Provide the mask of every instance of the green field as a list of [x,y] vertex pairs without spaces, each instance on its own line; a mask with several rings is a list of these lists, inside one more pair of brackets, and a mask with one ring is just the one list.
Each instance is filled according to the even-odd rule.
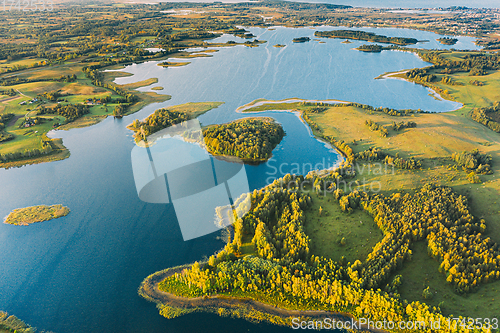
[[[374,222],[372,217],[365,212],[360,210],[356,210],[350,214],[342,212],[338,203],[330,192],[324,197],[322,192],[320,195],[311,194],[313,201],[312,207],[306,211],[306,218],[305,231],[311,240],[311,252],[316,255],[330,258],[336,261],[340,261],[342,257],[352,264],[357,260],[364,261],[375,245],[383,238],[383,234]],[[322,210],[321,215],[319,213],[320,206]]]
[[15,66],[29,66],[35,63],[39,63],[48,59],[29,57],[31,58],[27,58],[14,61],[0,60],[0,72],[1,74],[3,70],[7,68],[11,68]]
[[[470,293],[464,296],[456,294],[453,289],[446,281],[446,276],[438,271],[439,267],[439,263],[427,255],[427,246],[422,242],[418,242],[412,247],[413,253],[413,257],[411,262],[405,264],[404,268],[398,272],[403,278],[403,284],[398,288],[402,298],[410,300],[420,300],[431,306],[440,307],[441,311],[446,315],[466,315],[473,318],[497,318],[500,311],[500,280],[481,286],[477,292]],[[422,296],[423,289],[429,287],[433,294],[433,298],[424,300]]]

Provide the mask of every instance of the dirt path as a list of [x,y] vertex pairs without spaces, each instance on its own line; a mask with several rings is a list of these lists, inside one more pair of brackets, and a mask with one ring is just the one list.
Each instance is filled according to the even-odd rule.
[[24,116],[20,115],[17,115],[13,117],[6,126],[6,127],[13,126],[18,119]]
[[0,100],[0,103],[5,103],[13,100],[18,99],[21,97],[19,96],[13,96],[11,97],[10,97]]
[[20,91],[17,89],[15,90],[22,96],[30,98],[30,97],[24,94]]

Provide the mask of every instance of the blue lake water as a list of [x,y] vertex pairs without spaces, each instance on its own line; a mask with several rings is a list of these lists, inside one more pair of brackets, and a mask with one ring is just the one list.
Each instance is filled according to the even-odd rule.
[[[25,227],[0,224],[0,309],[16,315],[37,328],[57,332],[211,332],[288,332],[293,330],[264,324],[256,325],[244,321],[224,318],[209,314],[194,314],[171,320],[162,318],[153,304],[137,296],[137,287],[147,275],[164,268],[198,260],[215,252],[224,245],[216,233],[184,243],[172,206],[167,204],[147,204],[138,199],[133,177],[130,154],[134,145],[130,131],[124,127],[137,118],[144,118],[158,108],[187,102],[208,101],[223,101],[224,105],[201,116],[202,125],[221,123],[249,115],[234,112],[236,108],[258,98],[275,99],[293,98],[316,99],[337,99],[398,108],[418,108],[437,112],[455,109],[457,103],[435,100],[424,87],[399,80],[372,80],[384,72],[426,66],[417,56],[406,52],[385,51],[381,53],[363,53],[352,49],[362,43],[340,44],[341,40],[325,39],[324,45],[314,41],[301,44],[291,43],[294,37],[311,36],[315,30],[306,28],[298,29],[277,28],[273,30],[254,28],[252,32],[267,43],[256,48],[240,46],[220,49],[213,57],[189,59],[192,63],[185,67],[162,68],[151,62],[126,67],[133,76],[117,79],[118,84],[132,82],[158,76],[158,84],[140,89],[146,91],[155,86],[164,86],[163,93],[172,95],[172,99],[164,103],[150,105],[134,115],[120,119],[108,118],[96,126],[55,133],[71,151],[71,158],[61,161],[0,171],[0,217],[6,216],[12,209],[40,204],[65,204],[72,212],[64,218]],[[340,160],[336,152],[311,136],[310,131],[294,113],[266,112],[258,114],[273,117],[284,126],[287,135],[273,153],[273,160],[268,164],[246,167],[250,189],[259,188],[280,175],[273,171],[281,165],[284,172],[289,172],[291,163],[331,166]],[[439,36],[431,33],[396,29],[377,29],[379,33],[414,37],[431,41],[417,46],[447,48],[434,42]],[[461,37],[455,48],[475,48],[471,38]],[[222,36],[219,40],[239,40],[231,36]],[[286,48],[273,48],[276,43],[287,44]]]

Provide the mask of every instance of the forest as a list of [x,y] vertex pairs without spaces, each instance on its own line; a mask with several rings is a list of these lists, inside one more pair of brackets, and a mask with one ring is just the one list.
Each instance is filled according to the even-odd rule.
[[[423,321],[438,320],[445,321],[438,308],[428,306],[418,301],[409,302],[400,298],[397,290],[401,277],[394,274],[412,259],[412,243],[423,240],[427,243],[429,254],[440,262],[439,270],[460,294],[475,291],[479,285],[500,279],[500,252],[497,244],[482,236],[486,229],[485,221],[472,217],[465,197],[457,194],[447,187],[428,185],[416,190],[414,194],[399,192],[387,196],[359,191],[345,193],[340,189],[332,190],[333,198],[347,214],[352,210],[361,209],[371,215],[385,235],[364,261],[357,260],[353,263],[339,262],[310,254],[310,240],[304,231],[304,225],[313,222],[305,219],[304,212],[309,209],[314,196],[299,190],[299,185],[308,179],[313,189],[321,189],[324,182],[341,177],[352,177],[347,170],[340,168],[323,177],[311,172],[306,178],[288,175],[263,189],[254,191],[251,196],[252,210],[234,224],[234,235],[222,251],[212,256],[204,263],[195,263],[192,267],[165,279],[159,286],[161,290],[176,293],[185,297],[207,296],[215,294],[249,296],[283,308],[321,309],[338,312],[348,312],[357,317],[367,317],[373,320],[416,320]],[[247,247],[248,240],[254,249],[253,253],[242,257],[242,250]],[[446,327],[432,331],[461,332],[459,324],[455,329]]]
[[[500,69],[500,54],[496,53],[482,53],[466,54],[461,60],[454,60],[441,56],[447,51],[433,51],[425,52],[415,49],[414,51],[425,61],[433,63],[433,65],[425,69],[421,69],[421,73],[416,69],[407,72],[409,78],[413,78],[416,74],[426,74],[428,69],[438,69],[443,70],[447,73],[460,72],[468,72],[470,76],[485,75],[487,70],[496,70]],[[426,81],[431,83],[432,79]]]
[[14,316],[0,310],[0,332],[4,332],[27,333],[34,333],[37,331],[35,328],[31,327],[21,320],[15,316]]
[[384,49],[383,48],[381,45],[375,44],[364,44],[356,48],[357,50],[365,52],[380,52]]
[[281,125],[268,118],[260,119],[254,118],[252,119],[244,119],[225,124],[211,126],[203,130],[203,135],[208,151],[215,155],[235,156],[244,160],[261,161],[269,159],[272,155],[272,151],[281,141],[285,134]]
[[389,37],[382,35],[378,35],[374,33],[357,30],[332,30],[330,31],[316,31],[314,35],[317,37],[330,38],[334,38],[351,39],[367,41],[372,42],[385,43],[405,46],[406,45],[417,44],[418,40],[414,38],[396,37]]
[[484,125],[496,132],[500,134],[500,122],[497,121],[500,120],[500,102],[496,101],[494,105],[490,107],[474,108],[471,113],[472,119],[479,123]]

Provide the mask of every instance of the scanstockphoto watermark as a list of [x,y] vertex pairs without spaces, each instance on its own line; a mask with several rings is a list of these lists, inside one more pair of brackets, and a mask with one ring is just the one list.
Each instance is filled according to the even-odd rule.
[[[292,318],[292,329],[299,330],[339,330],[343,329],[348,330],[391,330],[395,329],[406,330],[413,330],[417,332],[426,330],[427,329],[435,330],[440,329],[442,324],[440,319],[433,321],[426,322],[424,321],[390,321],[385,319],[376,321],[367,318],[351,319],[325,318],[321,320],[302,320],[299,318]],[[442,326],[446,326],[444,322]]]
[[[373,176],[378,176],[390,174],[394,175],[395,171],[394,166],[379,162],[374,162],[366,164],[345,165],[343,162],[333,161],[323,158],[323,160],[314,164],[310,163],[282,163],[278,164],[276,160],[272,158],[267,161],[266,181],[267,186],[287,174],[296,175],[305,175],[313,173],[318,177],[325,179],[318,184],[314,177],[304,177],[306,178],[293,177],[293,180],[286,184],[287,189],[292,191],[299,190],[303,192],[313,191],[317,193],[321,192],[325,195],[332,193],[337,189],[341,189],[345,192],[351,192],[356,189],[377,193],[382,190],[382,182],[377,180],[373,180]],[[334,178],[327,176],[336,174]]]
[[3,8],[3,11],[20,11],[25,12],[46,11],[53,11],[54,7],[54,3],[53,0],[1,0],[1,8]]

